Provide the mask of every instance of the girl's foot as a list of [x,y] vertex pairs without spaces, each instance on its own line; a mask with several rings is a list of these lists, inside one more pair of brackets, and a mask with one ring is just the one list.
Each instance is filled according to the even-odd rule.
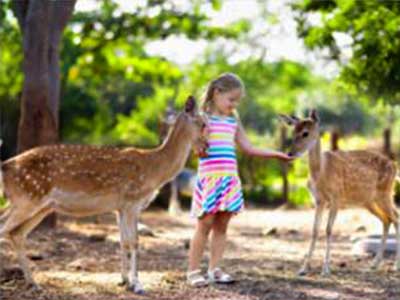
[[201,274],[201,270],[200,269],[196,269],[198,270],[191,271],[186,274],[188,284],[192,286],[193,287],[203,287],[208,285],[208,282],[205,277]]
[[208,273],[208,277],[210,282],[226,284],[229,284],[235,282],[234,278],[230,275],[226,273],[224,273],[220,268],[216,268],[212,270],[209,270]]

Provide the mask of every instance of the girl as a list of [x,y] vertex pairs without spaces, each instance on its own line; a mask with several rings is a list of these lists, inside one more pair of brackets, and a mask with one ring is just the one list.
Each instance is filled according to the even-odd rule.
[[[202,109],[208,120],[208,149],[197,149],[200,156],[196,186],[192,202],[192,214],[197,217],[197,222],[194,235],[191,241],[189,253],[189,263],[187,275],[187,280],[190,285],[198,287],[206,285],[210,282],[223,283],[232,283],[234,279],[218,267],[225,248],[227,227],[232,215],[240,212],[243,208],[243,197],[241,189],[241,184],[238,174],[235,150],[235,142],[247,154],[268,158],[275,158],[289,162],[292,158],[283,153],[263,150],[253,147],[246,135],[239,119],[236,115],[236,108],[244,93],[244,85],[239,77],[230,73],[225,73],[209,83],[202,104]],[[208,271],[208,281],[199,268],[207,239],[211,231],[210,256]]]

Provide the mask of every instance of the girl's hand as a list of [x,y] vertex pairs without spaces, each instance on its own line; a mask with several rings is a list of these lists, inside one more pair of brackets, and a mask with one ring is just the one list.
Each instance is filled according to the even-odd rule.
[[277,158],[283,161],[288,162],[289,162],[295,159],[295,157],[294,156],[290,156],[284,153],[280,153],[278,157]]
[[205,124],[203,128],[201,133],[201,137],[194,146],[194,151],[198,157],[203,158],[208,156],[207,152],[208,146],[209,148],[208,142],[209,132],[209,128],[207,119],[205,119]]
[[197,156],[201,158],[209,156],[208,155],[207,153],[208,143],[206,138],[203,138],[197,142],[194,146],[194,151]]

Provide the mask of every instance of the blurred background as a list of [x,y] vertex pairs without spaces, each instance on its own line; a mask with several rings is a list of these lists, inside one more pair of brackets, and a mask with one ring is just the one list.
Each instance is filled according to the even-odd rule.
[[[180,110],[187,96],[193,93],[199,100],[207,83],[223,72],[234,72],[242,78],[246,87],[246,96],[240,104],[239,113],[248,134],[255,146],[284,151],[290,141],[290,132],[278,121],[277,114],[282,113],[305,116],[312,107],[317,109],[321,117],[323,149],[369,149],[379,151],[395,160],[399,159],[400,125],[400,67],[400,1],[309,0],[300,1],[214,0],[144,0],[140,1],[106,0],[78,0],[62,32],[59,47],[59,101],[56,108],[58,138],[61,143],[131,146],[150,148],[160,144],[165,127],[166,114]],[[21,99],[29,99],[29,94],[24,93],[24,52],[24,35],[18,20],[18,10],[10,0],[2,0],[0,5],[0,135],[3,140],[0,159],[4,160],[18,153],[18,135],[23,129],[19,124],[24,103]],[[308,172],[307,157],[299,159],[287,166],[273,160],[269,161],[243,156],[239,153],[240,170],[248,206],[276,206],[284,204],[295,207],[309,206],[311,202],[306,186]],[[159,197],[158,204],[165,205],[169,192],[164,190]],[[197,158],[193,154],[187,166],[195,171]],[[0,205],[5,205],[6,199],[1,199]]]

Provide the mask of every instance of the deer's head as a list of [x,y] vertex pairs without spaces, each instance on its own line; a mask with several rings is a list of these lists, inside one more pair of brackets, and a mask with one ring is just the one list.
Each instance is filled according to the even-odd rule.
[[196,102],[195,98],[193,96],[189,96],[186,101],[185,106],[183,112],[178,115],[175,126],[184,126],[187,131],[191,135],[192,141],[195,144],[201,143],[204,141],[205,137],[206,119],[199,113]]
[[319,138],[319,118],[317,113],[315,109],[313,109],[307,118],[301,119],[295,116],[291,116],[280,114],[279,117],[283,121],[288,125],[294,127],[292,143],[288,155],[296,157],[301,156],[305,152],[311,149]]

